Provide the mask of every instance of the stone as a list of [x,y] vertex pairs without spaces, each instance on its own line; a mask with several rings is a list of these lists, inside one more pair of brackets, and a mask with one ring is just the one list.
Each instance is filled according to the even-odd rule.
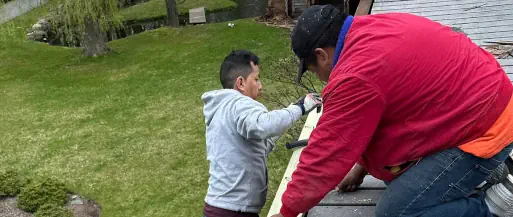
[[28,36],[29,40],[42,41],[46,40],[48,36],[46,32],[44,31],[34,31],[26,35]]
[[51,30],[51,23],[48,21],[44,19],[40,19],[37,23],[38,24],[41,26],[43,31],[47,31],[47,32]]
[[83,201],[79,199],[75,199],[71,201],[70,204],[73,205],[82,205],[83,203]]
[[38,25],[37,23],[32,26],[32,31],[43,31],[43,27],[39,24]]
[[52,33],[52,28],[51,24],[48,20],[44,19],[41,19],[36,22],[38,23],[33,24],[31,28],[26,31],[28,32],[27,37],[30,41],[31,40],[42,42],[47,42],[51,36],[50,34]]
[[[79,197],[78,200],[77,199],[70,201],[66,207],[70,208],[72,211],[75,217],[100,217],[101,213],[101,208],[99,205],[92,201],[85,199],[83,199]],[[80,201],[81,203],[76,205],[73,201]]]

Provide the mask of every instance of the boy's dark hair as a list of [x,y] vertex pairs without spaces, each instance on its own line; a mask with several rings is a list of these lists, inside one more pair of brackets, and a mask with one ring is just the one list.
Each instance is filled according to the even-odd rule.
[[251,65],[251,61],[255,65],[259,65],[259,60],[258,56],[247,50],[234,50],[226,57],[221,65],[220,72],[220,79],[223,89],[233,89],[235,84],[236,79],[239,77],[247,78],[249,74],[253,72],[253,69]]

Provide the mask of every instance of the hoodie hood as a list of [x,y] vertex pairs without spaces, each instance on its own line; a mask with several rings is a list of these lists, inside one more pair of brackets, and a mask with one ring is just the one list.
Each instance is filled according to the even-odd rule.
[[231,99],[238,97],[245,97],[239,91],[232,89],[222,89],[220,90],[216,90],[207,92],[202,95],[202,100],[204,104],[203,113],[205,117],[207,126],[209,125],[215,114],[221,107],[225,106],[226,102]]

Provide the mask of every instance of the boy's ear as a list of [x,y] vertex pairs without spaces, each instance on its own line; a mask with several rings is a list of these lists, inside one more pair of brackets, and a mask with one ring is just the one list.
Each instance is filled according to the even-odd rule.
[[235,89],[239,90],[243,90],[244,88],[244,78],[241,76],[239,76],[236,80],[235,85]]

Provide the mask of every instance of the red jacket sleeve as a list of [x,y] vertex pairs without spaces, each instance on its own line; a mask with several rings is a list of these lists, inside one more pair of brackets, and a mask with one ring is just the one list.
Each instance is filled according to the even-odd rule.
[[385,108],[385,102],[380,92],[374,84],[367,82],[365,78],[352,76],[337,79],[337,86],[333,88],[328,85],[325,90],[333,89],[325,92],[323,97],[324,110],[316,128],[312,133],[307,147],[302,151],[297,168],[293,174],[285,192],[282,197],[282,203],[281,214],[286,217],[295,217],[300,213],[304,213],[319,203],[345,176],[364,152],[372,137],[379,123]]

